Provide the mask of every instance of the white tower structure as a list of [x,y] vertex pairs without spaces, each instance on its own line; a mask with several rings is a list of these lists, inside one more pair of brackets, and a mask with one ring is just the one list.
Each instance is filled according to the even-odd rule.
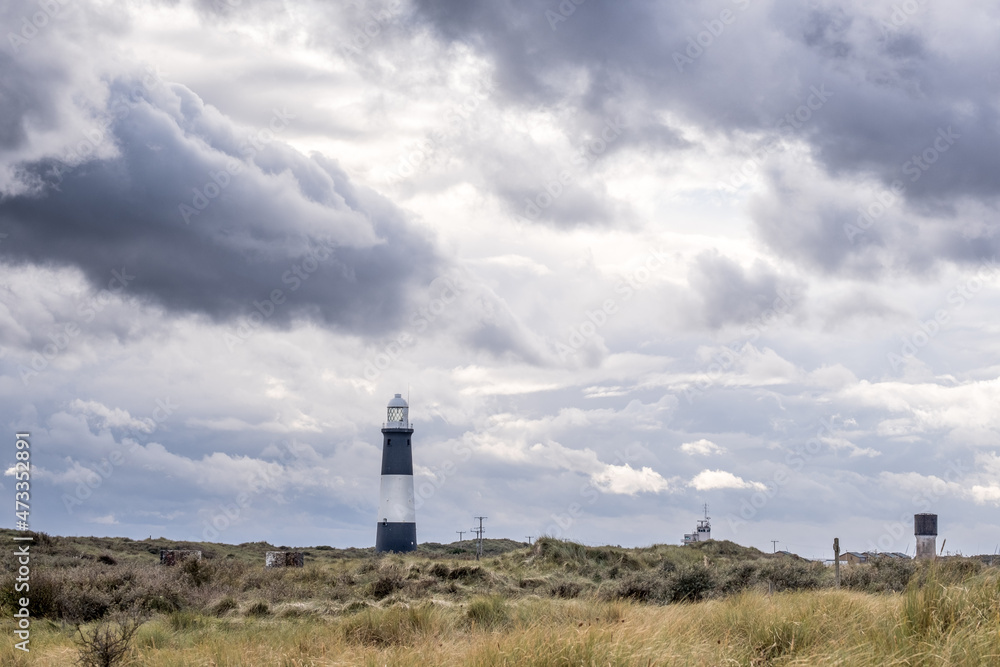
[[375,549],[377,553],[388,552],[408,552],[416,549],[415,511],[411,439],[413,431],[408,420],[408,403],[396,393],[387,405],[387,419],[381,431],[383,435],[383,446],[378,519]]
[[926,513],[914,514],[914,524],[916,544],[916,559],[934,559],[936,555],[936,537],[938,533],[938,518],[936,514]]
[[710,518],[708,515],[708,505],[704,504],[704,519],[698,520],[695,533],[684,534],[684,539],[683,541],[684,545],[711,540],[711,529]]
[[704,510],[704,519],[698,520],[696,531],[698,537],[698,541],[706,541],[711,540],[711,529],[710,518],[708,515],[708,505],[705,503]]

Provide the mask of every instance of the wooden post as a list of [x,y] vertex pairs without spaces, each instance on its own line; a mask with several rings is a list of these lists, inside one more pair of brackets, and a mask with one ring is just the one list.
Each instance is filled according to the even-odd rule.
[[833,546],[835,558],[835,587],[839,590],[841,581],[840,574],[840,567],[839,554],[840,556],[839,538],[835,538],[834,541]]

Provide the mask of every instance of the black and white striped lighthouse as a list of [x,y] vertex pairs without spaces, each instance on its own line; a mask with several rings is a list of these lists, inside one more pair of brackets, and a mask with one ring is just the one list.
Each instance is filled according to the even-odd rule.
[[377,553],[388,552],[408,552],[416,549],[416,532],[411,437],[413,432],[408,420],[408,403],[396,393],[387,405],[387,420],[382,429],[383,445],[378,521],[375,549]]

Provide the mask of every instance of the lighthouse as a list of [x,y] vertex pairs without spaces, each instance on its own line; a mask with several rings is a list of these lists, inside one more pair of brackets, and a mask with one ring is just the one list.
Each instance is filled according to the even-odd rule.
[[416,549],[416,532],[411,438],[413,431],[408,420],[408,403],[396,393],[387,405],[387,419],[382,429],[383,442],[379,508],[375,549],[377,553],[390,552],[408,552]]

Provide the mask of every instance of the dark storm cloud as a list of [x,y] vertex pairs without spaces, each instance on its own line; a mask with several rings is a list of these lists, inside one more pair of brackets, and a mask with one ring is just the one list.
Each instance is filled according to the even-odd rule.
[[[10,236],[0,249],[9,261],[78,266],[98,289],[105,287],[112,268],[135,276],[128,293],[149,298],[173,310],[203,313],[220,320],[249,312],[253,300],[266,300],[278,288],[284,296],[271,315],[271,322],[285,322],[303,314],[352,330],[377,331],[395,325],[410,289],[431,281],[438,261],[429,242],[411,229],[401,212],[372,191],[353,187],[334,161],[318,156],[307,158],[274,138],[294,119],[294,111],[279,108],[257,128],[242,131],[182,86],[161,86],[116,111],[107,133],[119,149],[119,157],[61,166],[48,159],[20,166],[31,176],[49,184],[34,196],[12,196],[0,201],[0,220]],[[112,86],[111,100],[133,87],[123,80]]]
[[[729,135],[737,131],[761,133],[807,143],[829,177],[875,177],[886,187],[898,179],[906,185],[905,204],[945,208],[966,196],[993,203],[1000,192],[1000,135],[995,130],[999,119],[988,61],[995,44],[970,29],[961,51],[921,33],[922,21],[908,16],[893,17],[893,6],[842,7],[835,3],[756,2],[658,3],[637,0],[621,2],[431,2],[416,0],[419,16],[445,40],[472,45],[494,61],[499,94],[520,104],[571,104],[595,116],[622,108],[666,109],[713,132]],[[847,214],[825,213],[821,219],[803,220],[784,211],[781,191],[772,192],[770,210],[759,209],[755,219],[767,241],[780,252],[828,270],[868,270],[870,248],[845,242],[842,231]],[[954,261],[975,261],[994,250],[995,222],[989,221],[975,239],[958,223],[940,232],[938,251]],[[927,261],[915,256],[912,242],[890,247],[903,264],[920,271]],[[587,88],[582,94],[563,84],[579,68],[587,71]],[[656,130],[648,114],[633,125],[634,137],[645,137]],[[970,21],[985,10],[968,5]],[[662,150],[676,150],[680,143],[666,142]],[[814,229],[815,233],[796,232],[801,224]],[[891,235],[906,239],[899,227]],[[718,22],[725,10],[728,21]]]
[[32,84],[38,76],[51,76],[55,72],[45,72],[46,67],[30,70],[15,65],[14,58],[0,50],[0,151],[17,148],[23,145],[27,138],[26,123],[33,123],[48,127],[54,122],[53,102],[46,89]]

